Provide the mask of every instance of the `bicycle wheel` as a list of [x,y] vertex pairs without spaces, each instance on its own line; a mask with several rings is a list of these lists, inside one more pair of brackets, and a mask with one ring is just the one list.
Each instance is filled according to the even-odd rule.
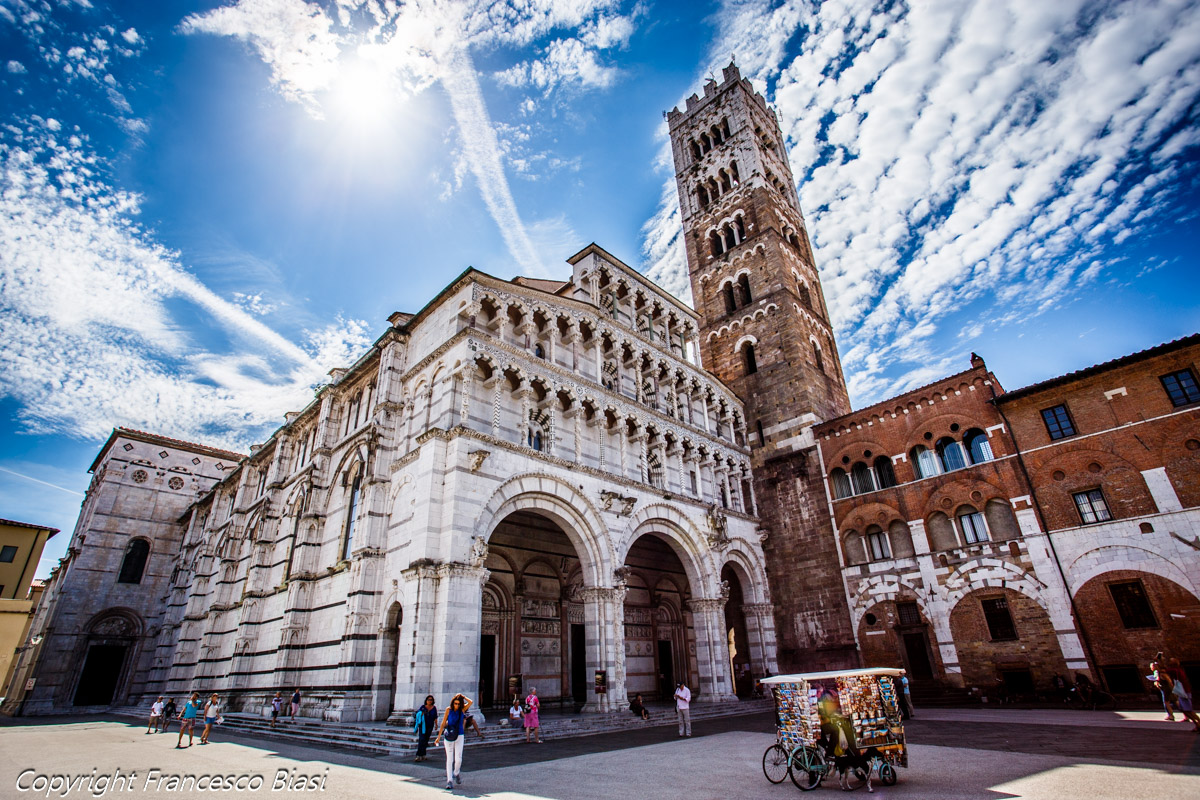
[[804,746],[793,751],[790,763],[791,770],[790,774],[793,784],[803,791],[810,791],[818,787],[826,774],[827,768],[823,753],[818,747]]
[[790,770],[790,766],[786,749],[781,744],[775,743],[764,752],[762,764],[764,775],[771,784],[779,784],[787,778]]
[[879,769],[879,776],[882,783],[888,786],[894,785],[897,781],[897,772],[894,766],[884,762]]

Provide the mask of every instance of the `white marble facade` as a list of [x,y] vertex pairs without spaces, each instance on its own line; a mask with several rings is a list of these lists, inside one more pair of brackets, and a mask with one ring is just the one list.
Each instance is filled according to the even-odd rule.
[[[775,640],[741,404],[727,388],[694,363],[698,326],[696,313],[594,245],[573,257],[570,281],[499,280],[469,269],[415,315],[393,314],[391,327],[356,364],[332,373],[329,385],[190,509],[146,693],[199,689],[229,692],[243,708],[253,708],[275,691],[300,686],[309,705],[333,720],[381,719],[414,708],[427,693],[483,692],[502,704],[511,675],[520,675],[546,699],[572,699],[595,711],[624,708],[628,691],[654,695],[672,677],[689,680],[700,702],[732,698],[729,632],[735,614],[746,638],[737,648],[755,676],[775,672]],[[606,671],[608,693],[595,694],[595,671]]]

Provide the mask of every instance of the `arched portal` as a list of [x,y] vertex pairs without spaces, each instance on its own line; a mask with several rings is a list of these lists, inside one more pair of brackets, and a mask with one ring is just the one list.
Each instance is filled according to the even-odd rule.
[[695,689],[698,685],[698,666],[696,662],[696,641],[689,604],[693,593],[683,564],[666,538],[654,533],[646,533],[634,541],[624,561],[627,589],[624,606],[624,635],[626,659],[626,690],[629,697],[637,694],[667,700],[673,697],[675,685],[682,680]]
[[741,582],[733,565],[727,563],[721,571],[722,588],[726,595],[724,614],[730,678],[735,694],[740,697],[748,697],[753,694],[754,680],[750,644],[744,608],[744,595]]
[[582,593],[584,569],[572,540],[557,521],[546,515],[530,509],[512,512],[499,523],[488,541],[488,555],[485,565],[490,574],[483,591],[480,637],[478,699],[484,706],[507,707],[514,691],[523,696],[535,687],[543,705],[578,708],[588,701],[588,682],[594,667],[589,662]]

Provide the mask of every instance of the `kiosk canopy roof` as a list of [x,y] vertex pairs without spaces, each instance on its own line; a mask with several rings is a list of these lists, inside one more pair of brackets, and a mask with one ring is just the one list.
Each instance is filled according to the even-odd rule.
[[761,683],[765,685],[785,683],[794,683],[800,681],[808,681],[848,677],[885,676],[899,676],[905,674],[905,670],[889,668],[869,668],[853,670],[817,672],[776,676],[762,679]]

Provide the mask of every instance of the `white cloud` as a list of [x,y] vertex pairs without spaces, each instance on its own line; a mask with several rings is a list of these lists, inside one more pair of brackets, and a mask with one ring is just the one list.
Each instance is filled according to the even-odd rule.
[[143,41],[135,28],[131,27],[120,34],[122,39],[128,44],[133,45],[141,43]]
[[11,74],[23,74],[27,72],[26,67],[21,62],[14,60],[9,60],[6,66],[7,72]]
[[[711,67],[727,63],[730,53],[759,88],[769,86],[785,134],[850,384],[857,403],[895,392],[928,374],[929,341],[944,334],[953,342],[958,310],[975,303],[968,327],[1017,320],[1055,307],[1110,267],[1105,247],[1130,236],[1168,204],[1172,166],[1199,141],[1193,110],[1200,95],[1200,9],[1194,0],[1099,4],[1073,0],[1033,3],[952,0],[892,6],[885,12],[867,0],[831,0],[821,3],[730,0],[716,18],[724,37],[711,47]],[[646,225],[644,250],[660,280],[683,279],[672,176],[657,214]]]
[[[138,197],[112,189],[102,177],[106,168],[76,136],[63,142],[37,120],[34,126],[0,140],[0,311],[0,393],[21,403],[20,419],[24,428],[99,439],[115,425],[174,431],[177,435],[243,448],[249,435],[279,422],[280,409],[303,407],[311,398],[311,389],[331,367],[351,362],[369,342],[363,323],[338,321],[296,345],[238,307],[220,298],[179,264],[175,254],[159,246],[136,222]],[[218,352],[203,343],[212,339],[231,340],[228,351]],[[183,319],[212,320],[207,331]]]

